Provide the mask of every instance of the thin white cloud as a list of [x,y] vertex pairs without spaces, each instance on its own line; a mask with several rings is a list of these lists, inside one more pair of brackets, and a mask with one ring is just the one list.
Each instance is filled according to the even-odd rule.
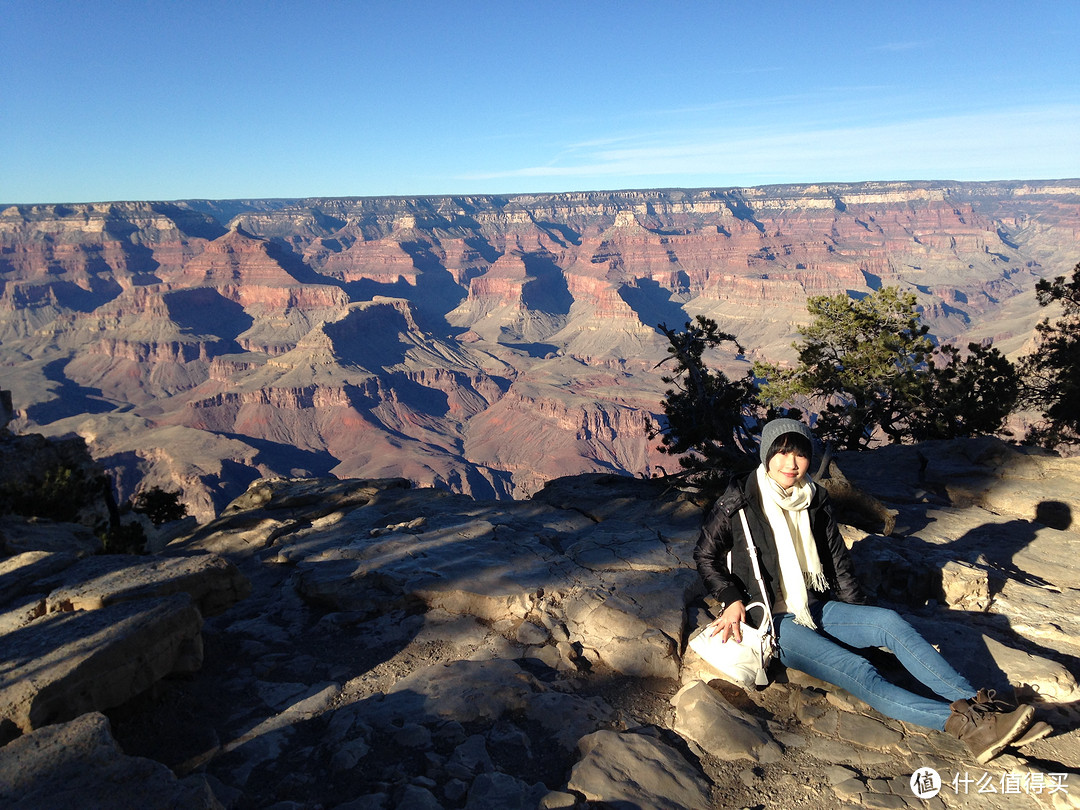
[[976,171],[992,177],[1080,177],[1080,105],[1060,105],[938,117],[885,124],[797,130],[778,133],[766,127],[718,130],[695,137],[622,136],[568,144],[551,162],[501,171],[474,172],[459,178],[465,180],[485,180],[520,177],[650,177],[755,173],[773,176],[816,176],[823,179],[850,175],[960,180]]
[[870,47],[869,50],[873,52],[894,52],[898,53],[924,49],[930,47],[934,44],[928,41],[901,41],[899,42],[892,42]]

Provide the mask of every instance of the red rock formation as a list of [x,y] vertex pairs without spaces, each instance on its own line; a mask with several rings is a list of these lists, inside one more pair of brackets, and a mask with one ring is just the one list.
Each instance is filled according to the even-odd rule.
[[[233,466],[139,457],[144,467],[206,489],[199,503],[220,499],[215,476],[238,475],[224,487],[246,485],[245,476],[313,469],[343,475],[396,475],[485,495],[531,492],[549,477],[587,470],[616,470],[645,475],[659,464],[675,467],[645,439],[645,415],[658,411],[664,386],[656,369],[667,349],[656,327],[705,313],[739,336],[753,357],[786,358],[810,295],[864,292],[892,283],[915,291],[936,337],[990,336],[1020,347],[1038,316],[1037,306],[1021,306],[1038,278],[1071,270],[1080,229],[1080,182],[1052,184],[875,183],[733,189],[630,191],[484,197],[288,200],[12,207],[0,212],[0,376],[4,389],[31,391],[20,421],[77,416],[80,408],[115,406],[118,413],[94,417],[98,436],[108,423],[153,435],[223,434],[218,447],[246,436],[252,446],[228,449]],[[722,355],[714,361],[741,374],[747,363]]]

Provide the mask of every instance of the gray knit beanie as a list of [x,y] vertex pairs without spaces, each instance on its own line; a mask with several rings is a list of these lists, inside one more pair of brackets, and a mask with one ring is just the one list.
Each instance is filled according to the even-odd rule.
[[768,453],[774,443],[783,435],[789,433],[797,433],[805,437],[813,449],[813,436],[809,428],[803,423],[793,419],[781,418],[768,422],[762,430],[760,445],[760,457],[763,463],[767,463]]

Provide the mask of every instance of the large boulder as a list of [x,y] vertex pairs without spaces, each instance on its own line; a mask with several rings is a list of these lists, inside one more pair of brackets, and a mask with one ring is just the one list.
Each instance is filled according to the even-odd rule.
[[63,807],[103,810],[224,810],[204,777],[193,776],[180,780],[165,766],[150,759],[125,755],[111,734],[108,721],[101,713],[91,712],[69,721],[34,731],[0,748],[0,805],[11,810],[52,810]]
[[0,668],[0,726],[5,736],[72,719],[83,713],[119,706],[170,673],[195,671],[202,664],[201,616],[188,594],[175,594],[167,597],[118,603],[96,610],[48,614],[4,637]]

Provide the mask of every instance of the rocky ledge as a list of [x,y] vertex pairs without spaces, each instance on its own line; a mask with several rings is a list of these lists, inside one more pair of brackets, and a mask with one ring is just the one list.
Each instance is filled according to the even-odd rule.
[[[893,508],[898,528],[891,537],[844,527],[866,584],[917,624],[972,681],[1032,700],[1053,733],[980,767],[954,738],[885,718],[844,693],[789,669],[760,691],[745,692],[716,678],[684,645],[702,614],[692,556],[703,506],[661,482],[597,475],[555,480],[528,502],[482,502],[393,480],[260,480],[217,519],[150,556],[101,556],[78,527],[8,520],[0,528],[0,650],[0,804],[6,807],[275,808],[402,808],[1017,807],[1080,807],[1080,746],[1077,533],[1070,520],[1080,506],[1080,461],[1029,453],[989,440],[890,448],[840,460],[849,479]],[[945,783],[933,800],[917,799],[909,780],[931,767]],[[878,664],[896,678],[904,676],[883,652]]]

